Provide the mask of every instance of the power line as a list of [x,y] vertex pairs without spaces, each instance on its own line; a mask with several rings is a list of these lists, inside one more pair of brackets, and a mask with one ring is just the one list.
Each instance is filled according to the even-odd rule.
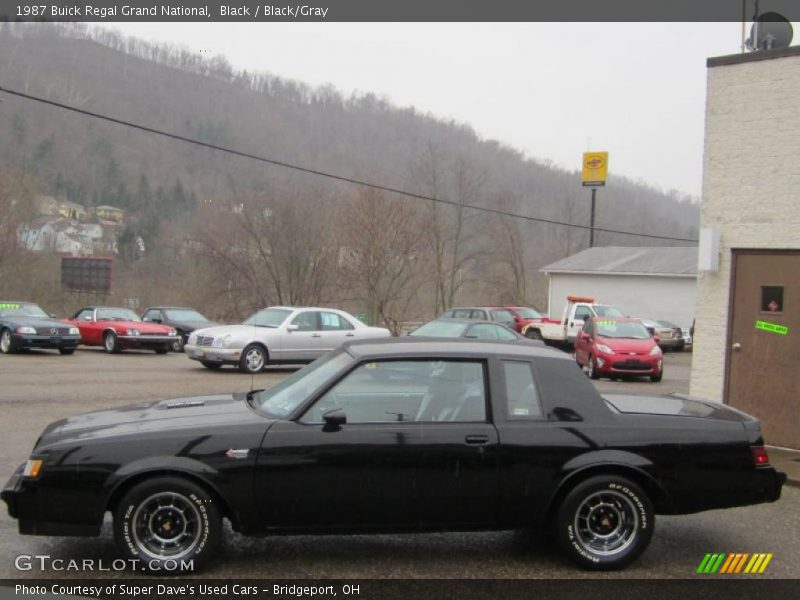
[[[590,226],[536,217],[469,204],[463,204],[450,200],[425,195],[343,176],[264,157],[209,143],[127,121],[10,89],[0,86],[0,92],[52,106],[94,118],[195,145],[241,157],[309,174],[417,199],[530,221],[585,230],[591,230]],[[595,227],[594,231],[656,239],[697,243],[697,239],[656,235]]]

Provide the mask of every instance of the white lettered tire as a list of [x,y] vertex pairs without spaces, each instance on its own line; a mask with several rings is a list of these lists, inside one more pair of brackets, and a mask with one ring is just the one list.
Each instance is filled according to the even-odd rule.
[[559,544],[569,557],[581,567],[591,570],[613,570],[623,568],[638,558],[649,544],[655,524],[653,507],[649,497],[637,484],[625,477],[614,475],[600,475],[585,480],[579,483],[567,494],[558,510],[555,535]]
[[176,477],[153,477],[138,484],[128,490],[118,504],[114,513],[114,536],[120,555],[127,560],[136,560],[130,564],[137,570],[143,570],[155,574],[178,575],[199,570],[213,555],[220,542],[222,525],[220,511],[213,496],[200,486],[188,480]]

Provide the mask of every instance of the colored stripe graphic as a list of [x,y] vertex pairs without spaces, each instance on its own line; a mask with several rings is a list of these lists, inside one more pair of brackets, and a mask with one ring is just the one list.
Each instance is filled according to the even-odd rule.
[[750,574],[762,574],[774,555],[773,553],[732,553],[728,554],[724,553],[706,553],[696,571],[697,573],[706,574],[737,574],[741,573]]

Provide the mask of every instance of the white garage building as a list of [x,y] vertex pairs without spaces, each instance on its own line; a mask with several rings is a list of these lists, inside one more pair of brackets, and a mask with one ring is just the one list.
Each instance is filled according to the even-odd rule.
[[600,303],[614,305],[630,316],[670,321],[683,328],[689,328],[695,315],[697,247],[594,247],[548,265],[540,270],[549,276],[548,307],[550,317],[560,318],[568,295],[592,296]]

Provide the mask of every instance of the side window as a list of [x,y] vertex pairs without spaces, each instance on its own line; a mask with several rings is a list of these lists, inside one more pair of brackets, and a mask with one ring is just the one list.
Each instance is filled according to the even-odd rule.
[[501,327],[494,327],[497,331],[497,336],[499,340],[506,341],[512,341],[518,339],[518,336],[513,332],[508,329]]
[[323,331],[346,330],[354,329],[353,325],[349,323],[346,319],[335,313],[325,312],[320,312],[321,328]]
[[468,309],[453,309],[452,314],[453,318],[470,318],[470,312],[472,312]]
[[584,306],[579,306],[575,312],[574,319],[586,320],[590,318],[592,314],[589,308]]
[[506,386],[507,404],[507,415],[510,420],[522,419],[541,418],[543,414],[540,399],[535,385],[531,364],[527,362],[511,361],[503,361],[503,366]]
[[448,310],[441,314],[440,318],[453,318],[454,316],[454,312],[453,310]]
[[317,319],[317,313],[313,311],[299,313],[292,322],[292,323],[298,326],[298,331],[314,331],[318,330]]
[[341,409],[346,415],[348,424],[370,423],[425,422],[485,422],[487,417],[484,366],[480,361],[457,361],[428,359],[408,361],[377,361],[361,364],[337,383],[310,408],[300,420],[304,423],[322,423],[324,413],[334,409]]
[[479,323],[470,327],[466,337],[481,339],[497,340],[498,338],[497,331],[498,327],[487,323]]
[[85,321],[93,319],[93,309],[84,309],[78,313],[75,319],[78,321]]
[[163,320],[161,313],[157,310],[148,310],[143,317],[143,320],[152,321],[155,319]]
[[584,324],[582,328],[582,332],[583,332],[590,335],[591,333],[591,329],[592,321],[589,319],[587,319]]
[[488,320],[488,316],[485,311],[481,310],[473,310],[469,318],[474,319],[484,320]]

